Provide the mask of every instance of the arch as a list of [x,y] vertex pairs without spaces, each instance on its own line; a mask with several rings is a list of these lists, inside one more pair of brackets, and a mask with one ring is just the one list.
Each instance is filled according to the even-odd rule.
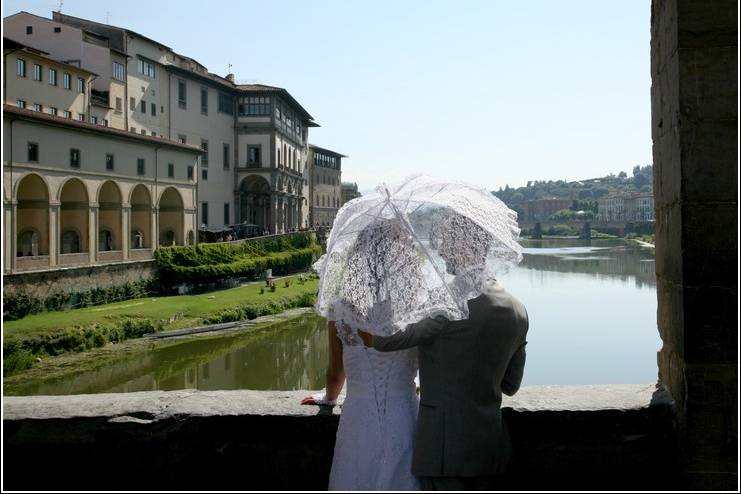
[[[59,191],[60,207],[60,245],[62,254],[81,253],[88,252],[89,224],[89,200],[87,188],[81,180],[73,177],[66,180],[63,184]],[[66,247],[63,245],[62,240],[63,235],[71,231],[77,232],[78,242],[73,242],[69,234],[67,237],[68,243]],[[76,247],[76,250],[69,252],[68,249]]]
[[257,175],[249,175],[242,180],[239,185],[239,196],[240,218],[243,223],[254,224],[259,226],[261,230],[265,230],[270,223],[270,209],[271,187],[267,180],[261,176]]
[[131,240],[131,249],[152,249],[152,202],[149,189],[144,184],[138,184],[132,188],[129,197],[129,203],[131,206],[129,233]]
[[122,195],[120,189],[116,183],[109,180],[99,186],[97,196],[97,201],[99,205],[98,222],[98,251],[122,250],[123,233],[122,206]]
[[167,187],[160,196],[159,203],[159,230],[160,245],[166,246],[173,245],[184,245],[184,207],[182,197],[177,189],[173,187]]
[[44,178],[34,173],[29,173],[19,180],[16,184],[15,196],[17,201],[16,230],[20,234],[32,230],[38,234],[36,248],[24,251],[21,247],[21,242],[17,242],[15,255],[19,257],[49,255],[49,191],[48,184]]

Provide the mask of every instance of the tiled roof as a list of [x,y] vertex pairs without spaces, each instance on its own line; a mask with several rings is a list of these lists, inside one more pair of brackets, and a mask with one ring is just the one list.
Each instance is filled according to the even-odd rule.
[[23,109],[7,104],[3,104],[3,113],[14,115],[20,118],[45,122],[82,130],[95,132],[110,136],[128,139],[177,148],[188,151],[200,153],[203,151],[198,147],[182,143],[161,137],[149,136],[138,134],[131,132],[72,119],[48,114],[27,109]]

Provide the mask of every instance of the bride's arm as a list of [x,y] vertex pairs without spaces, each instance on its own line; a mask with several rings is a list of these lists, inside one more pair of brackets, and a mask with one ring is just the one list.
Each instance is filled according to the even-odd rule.
[[326,386],[324,394],[318,393],[303,399],[301,405],[316,405],[327,404],[334,405],[344,384],[345,376],[342,360],[342,346],[337,334],[336,325],[334,321],[328,321],[328,337],[329,361],[326,373]]
[[328,326],[328,333],[329,363],[326,374],[326,399],[330,401],[336,400],[339,395],[345,380],[345,375],[342,356],[342,345],[337,335],[337,331],[335,321],[329,321]]

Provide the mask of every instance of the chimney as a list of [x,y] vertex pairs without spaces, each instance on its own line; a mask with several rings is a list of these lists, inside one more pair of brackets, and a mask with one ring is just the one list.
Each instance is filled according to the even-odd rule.
[[231,82],[234,83],[235,77],[233,73],[230,73],[226,75],[226,79]]

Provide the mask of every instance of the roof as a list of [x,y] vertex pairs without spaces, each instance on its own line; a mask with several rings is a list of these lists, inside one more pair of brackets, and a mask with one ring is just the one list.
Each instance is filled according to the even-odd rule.
[[286,89],[278,87],[261,84],[239,84],[235,87],[240,91],[247,92],[257,92],[276,93],[285,98],[302,113],[305,119],[305,123],[310,127],[318,127],[319,125],[312,121],[315,119],[298,103]]
[[227,79],[212,73],[204,74],[182,68],[174,64],[166,64],[164,69],[175,72],[187,77],[193,77],[205,82],[209,82],[221,85],[232,90],[235,90],[235,85]]
[[38,121],[103,134],[112,137],[116,137],[172,147],[200,154],[203,151],[198,147],[159,137],[147,136],[119,129],[108,127],[48,114],[27,109],[23,109],[7,104],[3,104],[3,112],[4,116],[9,114],[21,119]]
[[317,146],[313,144],[309,144],[309,147],[315,150],[321,151],[321,152],[339,157],[346,158],[350,157],[349,156],[341,154],[341,153]]
[[[108,37],[104,34],[99,33],[94,30],[96,27],[108,29],[114,29],[134,35],[171,51],[170,47],[153,39],[132,30],[108,24],[101,23],[90,20],[69,15],[58,12],[53,12],[53,20],[60,23],[67,24],[84,29],[88,30],[102,36]],[[86,27],[77,26],[76,23],[84,25]]]
[[48,52],[35,48],[13,39],[5,37],[3,37],[4,48],[9,48],[17,50],[21,50],[35,55],[60,65],[71,68],[77,71],[97,76],[98,74],[78,66],[50,57]]

